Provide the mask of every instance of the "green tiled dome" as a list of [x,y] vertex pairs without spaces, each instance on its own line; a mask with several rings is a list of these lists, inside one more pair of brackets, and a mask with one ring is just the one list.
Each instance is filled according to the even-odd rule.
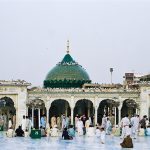
[[89,76],[84,68],[76,62],[73,59],[70,54],[66,54],[62,61],[60,62],[48,73],[44,82],[44,87],[67,87],[65,88],[72,87],[80,87],[85,83],[90,83],[91,81],[89,77]]

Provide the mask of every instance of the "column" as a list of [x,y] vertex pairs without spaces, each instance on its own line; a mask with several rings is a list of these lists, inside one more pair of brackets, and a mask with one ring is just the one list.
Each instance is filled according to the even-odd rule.
[[49,127],[49,111],[50,107],[46,107],[46,127]]
[[121,121],[121,109],[122,108],[118,107],[118,116],[119,120],[118,125]]
[[18,107],[16,106],[14,106],[16,111],[16,120],[15,125],[15,129],[17,129],[19,125],[18,114]]
[[118,107],[118,124],[120,124],[121,120],[121,113],[122,103],[121,101]]
[[32,126],[34,129],[34,108],[32,106]]
[[71,108],[71,125],[73,125],[73,112],[74,108]]
[[40,117],[41,119],[40,112],[40,107],[38,110],[38,116],[39,126],[39,130],[40,128]]
[[114,111],[115,119],[115,127],[117,123],[116,120],[117,114],[116,113],[116,109],[118,108],[114,107]]
[[68,106],[69,105],[65,104],[65,115],[68,116]]
[[97,109],[99,108],[95,107],[95,126],[97,123]]
[[26,116],[28,116],[28,106],[26,106]]

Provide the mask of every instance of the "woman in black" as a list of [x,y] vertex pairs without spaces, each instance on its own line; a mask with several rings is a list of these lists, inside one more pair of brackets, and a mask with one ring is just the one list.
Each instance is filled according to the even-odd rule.
[[69,140],[74,139],[70,136],[69,135],[67,129],[68,128],[64,128],[62,135],[62,138],[65,140]]
[[23,137],[24,136],[24,132],[21,127],[20,125],[16,130],[16,132],[15,130],[16,136]]

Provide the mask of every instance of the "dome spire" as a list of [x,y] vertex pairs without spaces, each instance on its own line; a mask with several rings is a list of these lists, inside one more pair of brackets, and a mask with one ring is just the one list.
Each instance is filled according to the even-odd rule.
[[69,40],[67,40],[67,53],[68,55],[70,51]]

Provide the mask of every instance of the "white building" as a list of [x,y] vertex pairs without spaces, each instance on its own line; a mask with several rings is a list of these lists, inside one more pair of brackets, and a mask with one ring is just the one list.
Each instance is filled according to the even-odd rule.
[[47,120],[47,124],[51,124],[51,117],[55,115],[60,117],[62,113],[67,116],[71,116],[71,122],[73,125],[75,114],[82,115],[84,114],[88,117],[93,116],[95,124],[97,123],[101,123],[101,119],[104,114],[109,115],[111,118],[113,115],[115,124],[119,123],[122,117],[128,113],[130,116],[135,113],[139,114],[141,118],[144,115],[150,116],[149,110],[150,106],[150,86],[149,82],[144,81],[140,81],[134,86],[126,88],[126,86],[119,84],[111,84],[107,85],[103,84],[92,84],[88,74],[85,69],[76,62],[73,59],[69,53],[69,47],[68,45],[67,53],[61,62],[58,63],[48,74],[45,79],[43,85],[45,86],[42,88],[34,87],[36,88],[30,88],[31,84],[21,80],[15,81],[0,81],[0,115],[4,114],[6,118],[6,122],[8,122],[8,118],[12,118],[14,126],[20,126],[23,115],[27,115],[31,116],[35,127],[38,127],[39,122],[41,115],[46,115]]

